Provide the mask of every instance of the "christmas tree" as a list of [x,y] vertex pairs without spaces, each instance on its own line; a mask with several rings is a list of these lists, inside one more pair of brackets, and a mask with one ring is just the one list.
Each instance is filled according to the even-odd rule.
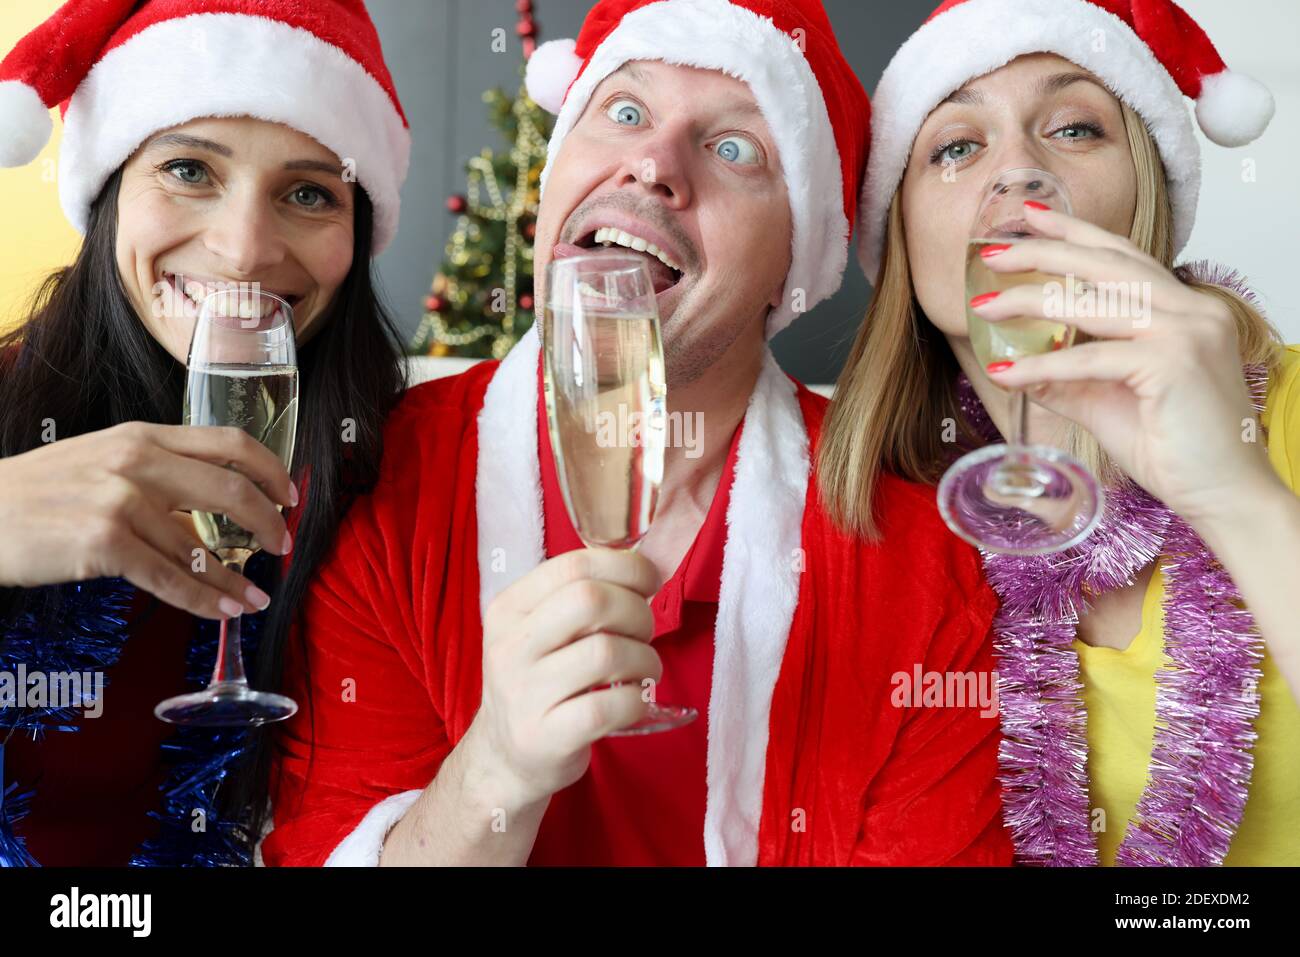
[[[503,155],[487,148],[467,162],[467,193],[448,197],[447,209],[458,217],[442,263],[424,303],[424,317],[408,350],[413,354],[501,359],[533,323],[533,243],[542,174],[552,118],[526,95],[522,83],[514,98],[497,88],[483,94],[491,120],[510,145]],[[521,0],[518,32],[523,39],[525,60],[535,47],[537,35],[530,2]]]

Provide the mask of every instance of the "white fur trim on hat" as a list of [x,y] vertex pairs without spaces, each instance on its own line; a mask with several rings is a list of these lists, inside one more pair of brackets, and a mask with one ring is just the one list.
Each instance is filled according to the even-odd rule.
[[409,167],[410,135],[388,93],[366,70],[346,53],[309,32],[268,18],[234,14],[200,14],[158,22],[106,54],[78,87],[66,111],[60,159],[59,188],[63,210],[78,231],[85,231],[90,207],[109,177],[151,134],[202,117],[248,116],[284,124],[310,136],[344,160],[354,162],[357,179],[375,205],[373,252],[379,254],[397,233],[401,188]]
[[949,93],[1026,53],[1052,52],[1092,72],[1143,119],[1155,139],[1168,176],[1175,253],[1184,247],[1192,232],[1201,177],[1200,153],[1188,107],[1180,90],[1149,48],[1124,21],[1087,0],[968,0],[925,23],[894,55],[873,96],[873,136],[866,183],[862,198],[858,254],[867,279],[875,283],[882,255],[889,205],[905,171],[915,138],[928,115]]
[[525,72],[525,84],[529,97],[544,109],[553,114],[558,114],[561,109],[565,93],[581,68],[582,60],[575,54],[576,40],[569,38],[545,42],[536,48],[528,60]]
[[17,167],[26,165],[36,158],[49,140],[53,127],[49,111],[31,86],[16,80],[0,82],[0,128],[6,132],[0,140],[0,167]]
[[843,205],[843,186],[839,152],[823,95],[814,73],[793,39],[768,19],[726,0],[674,0],[649,4],[628,13],[597,49],[570,89],[556,122],[541,180],[542,192],[567,133],[573,128],[598,84],[627,61],[652,60],[724,72],[748,84],[771,131],[785,175],[792,221],[791,263],[784,288],[782,304],[769,312],[766,332],[769,339],[794,320],[796,303],[804,312],[834,293],[840,286],[848,252],[849,228]]
[[1275,112],[1275,104],[1272,94],[1262,83],[1246,75],[1225,70],[1221,73],[1202,78],[1201,92],[1196,102],[1196,113],[1198,124],[1209,139],[1219,145],[1227,147],[1238,147],[1252,142],[1262,134]]

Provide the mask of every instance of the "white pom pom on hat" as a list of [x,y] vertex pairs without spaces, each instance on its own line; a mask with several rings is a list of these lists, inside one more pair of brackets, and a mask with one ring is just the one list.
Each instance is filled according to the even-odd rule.
[[0,132],[0,167],[21,167],[35,160],[51,137],[53,126],[49,111],[34,88],[19,80],[0,81]]
[[1250,76],[1226,70],[1202,79],[1200,96],[1196,100],[1196,115],[1198,124],[1209,140],[1226,147],[1238,147],[1251,143],[1264,132],[1275,112],[1275,103],[1271,92],[1261,83]]
[[566,92],[580,71],[584,61],[575,54],[576,41],[570,37],[546,42],[537,47],[527,61],[525,75],[525,84],[529,97],[545,110],[553,114],[560,112]]

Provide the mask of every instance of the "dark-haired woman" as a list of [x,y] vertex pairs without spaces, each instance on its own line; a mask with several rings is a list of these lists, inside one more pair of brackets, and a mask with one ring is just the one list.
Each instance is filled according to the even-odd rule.
[[[371,261],[394,234],[411,140],[374,28],[360,0],[303,10],[301,3],[116,1],[66,4],[0,63],[0,165],[31,162],[49,135],[48,107],[66,101],[59,182],[62,207],[86,238],[74,262],[42,285],[26,322],[0,342],[0,798],[0,864],[248,864],[263,812],[265,742],[240,729],[171,728],[152,716],[157,701],[203,683],[212,666],[217,620],[245,613],[245,650],[255,688],[273,688],[295,608],[316,565],[327,552],[350,493],[373,480],[380,453],[380,423],[404,384],[397,334],[371,286]],[[180,426],[185,367],[198,299],[228,283],[258,284],[293,306],[300,375],[300,424],[291,469],[238,430]],[[229,514],[265,545],[241,577],[212,560],[193,571],[191,509]],[[77,708],[32,691],[74,672],[103,683],[103,694]]]

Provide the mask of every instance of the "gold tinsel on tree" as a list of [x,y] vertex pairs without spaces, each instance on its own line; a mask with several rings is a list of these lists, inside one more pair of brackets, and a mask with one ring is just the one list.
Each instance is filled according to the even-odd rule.
[[514,98],[497,88],[483,94],[491,119],[512,146],[501,156],[487,148],[467,162],[467,194],[449,197],[448,209],[459,217],[445,251],[444,261],[424,302],[424,316],[409,349],[412,354],[501,359],[533,323],[533,241],[542,173],[552,118],[528,97],[522,86]]

